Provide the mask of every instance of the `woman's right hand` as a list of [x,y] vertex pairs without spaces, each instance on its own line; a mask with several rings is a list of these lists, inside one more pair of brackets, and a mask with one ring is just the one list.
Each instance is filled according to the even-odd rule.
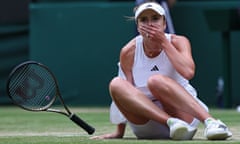
[[126,124],[118,124],[117,127],[116,132],[112,133],[105,134],[97,136],[94,136],[89,139],[116,139],[123,138],[125,130]]
[[116,133],[108,133],[110,134],[105,134],[97,136],[94,136],[89,139],[92,139],[96,140],[101,139],[113,139],[122,138],[122,136]]

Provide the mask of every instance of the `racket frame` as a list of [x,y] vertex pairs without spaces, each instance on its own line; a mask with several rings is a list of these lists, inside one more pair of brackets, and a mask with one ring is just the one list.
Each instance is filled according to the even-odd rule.
[[[68,107],[66,105],[60,93],[57,80],[53,73],[52,73],[48,67],[38,62],[34,61],[27,61],[18,65],[13,69],[9,75],[7,82],[7,88],[6,86],[8,96],[9,96],[13,103],[25,110],[37,112],[42,111],[60,113],[58,114],[62,114],[70,118],[71,120],[84,129],[89,133],[87,134],[93,134],[95,131],[96,130],[81,119],[76,115],[70,111]],[[12,97],[9,91],[9,87],[11,79],[16,71],[20,68],[30,64],[35,64],[47,70],[52,77],[54,81],[56,88],[56,94],[49,103],[45,106],[41,108],[35,109],[28,108],[23,106],[15,101]],[[61,110],[50,108],[56,100],[57,97],[59,97],[60,101],[66,112],[61,111]]]

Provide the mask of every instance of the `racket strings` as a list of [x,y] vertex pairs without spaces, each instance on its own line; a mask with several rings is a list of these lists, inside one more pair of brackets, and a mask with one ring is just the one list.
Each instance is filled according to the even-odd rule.
[[19,71],[17,71],[18,75],[13,75],[11,79],[12,79],[10,82],[10,86],[11,90],[10,88],[10,93],[13,94],[16,92],[18,92],[17,89],[18,87],[19,89],[19,82],[23,82],[24,80],[25,78],[26,80],[26,75],[28,75],[29,71],[25,69],[29,67],[24,67],[23,66],[22,71],[17,70]]
[[[27,66],[24,67],[16,72],[16,74],[12,76],[10,83],[10,88],[9,90],[11,95],[15,95],[11,98],[16,99],[16,101],[22,101],[22,99],[25,99],[29,96],[25,95],[26,90],[25,92],[25,90],[26,84],[25,86],[24,82],[27,78],[29,74],[30,70],[29,71],[29,67],[25,67]],[[17,95],[19,96],[16,96]]]
[[37,108],[42,108],[44,109],[43,105],[44,106],[45,106],[49,104],[49,102],[51,102],[55,95],[55,91],[56,91],[55,87],[55,83],[53,78],[49,74],[49,72],[44,69],[40,68],[42,67],[36,67],[39,69],[33,68],[38,71],[36,71],[36,72],[41,79],[45,81],[44,82],[43,88],[39,89],[38,90],[36,96],[33,100],[33,101],[32,105],[36,106],[40,106]]

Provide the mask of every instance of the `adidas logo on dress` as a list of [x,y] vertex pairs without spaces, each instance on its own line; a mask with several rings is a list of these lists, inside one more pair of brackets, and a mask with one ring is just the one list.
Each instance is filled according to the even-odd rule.
[[159,71],[158,67],[156,65],[150,70],[153,71]]

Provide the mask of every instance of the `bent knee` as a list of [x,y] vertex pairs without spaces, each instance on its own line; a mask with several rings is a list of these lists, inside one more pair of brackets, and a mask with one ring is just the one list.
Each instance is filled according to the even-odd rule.
[[165,76],[158,74],[159,75],[154,75],[150,77],[149,77],[148,81],[147,85],[148,83],[148,87],[150,90],[157,89],[155,88],[159,89],[159,90],[168,88],[169,78]]
[[122,93],[122,91],[123,91],[128,87],[129,83],[125,80],[119,77],[114,77],[116,78],[113,78],[109,84],[109,89],[110,93],[113,93],[111,94],[116,93]]
[[109,87],[110,91],[115,89],[119,87],[121,83],[121,82],[123,79],[119,77],[114,77],[116,78],[113,78],[109,84]]

